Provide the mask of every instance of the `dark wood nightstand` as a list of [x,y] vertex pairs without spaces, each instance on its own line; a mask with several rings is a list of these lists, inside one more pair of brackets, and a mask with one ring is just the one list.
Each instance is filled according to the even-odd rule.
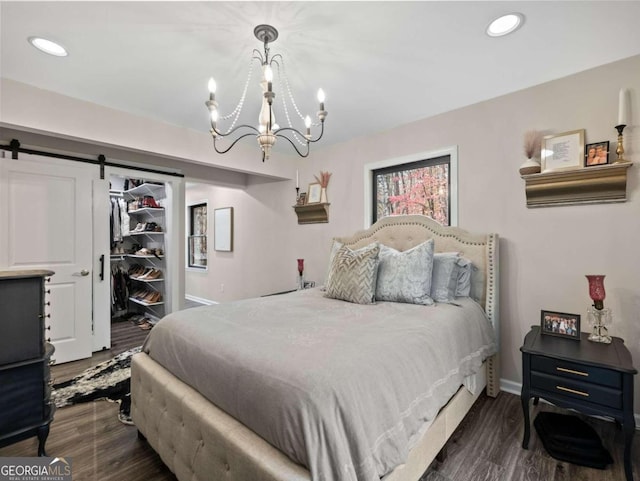
[[611,417],[622,425],[624,432],[625,445],[624,450],[624,466],[627,481],[633,481],[631,461],[631,445],[635,429],[633,406],[634,393],[633,378],[637,371],[632,364],[632,358],[622,339],[614,337],[611,344],[596,343],[587,340],[588,334],[583,332],[579,341],[540,334],[540,326],[534,326],[526,336],[522,347],[523,379],[521,398],[524,415],[525,428],[522,448],[527,449],[530,435],[530,416],[529,412],[530,398],[542,398],[560,407],[574,409],[585,414]]

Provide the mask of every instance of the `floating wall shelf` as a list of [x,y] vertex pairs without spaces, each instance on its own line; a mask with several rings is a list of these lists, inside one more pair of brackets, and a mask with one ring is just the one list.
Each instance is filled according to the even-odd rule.
[[328,223],[329,213],[329,207],[330,203],[316,203],[312,204],[300,205],[293,206],[298,218],[298,224],[324,223]]
[[547,172],[521,176],[525,181],[527,207],[540,207],[589,203],[622,202],[626,201],[627,170],[633,162],[622,162],[598,166],[594,166],[571,171]]

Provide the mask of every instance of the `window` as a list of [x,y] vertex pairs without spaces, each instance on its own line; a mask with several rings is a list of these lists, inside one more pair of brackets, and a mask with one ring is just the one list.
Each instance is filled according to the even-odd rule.
[[207,203],[202,203],[195,205],[189,206],[189,225],[188,248],[188,267],[207,269]]
[[384,217],[392,215],[419,214],[430,217],[444,225],[457,225],[457,149],[454,147],[435,152],[422,153],[398,159],[392,159],[365,166],[365,175],[367,203],[365,227]]

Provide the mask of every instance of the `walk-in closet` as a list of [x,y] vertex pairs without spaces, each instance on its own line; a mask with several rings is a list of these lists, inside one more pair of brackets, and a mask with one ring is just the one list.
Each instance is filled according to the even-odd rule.
[[166,183],[139,176],[134,177],[117,175],[110,175],[110,206],[109,221],[110,242],[111,322],[131,322],[144,330],[149,330],[161,318],[169,312],[167,290],[169,282],[167,276],[167,230],[169,226],[167,212],[168,200]]

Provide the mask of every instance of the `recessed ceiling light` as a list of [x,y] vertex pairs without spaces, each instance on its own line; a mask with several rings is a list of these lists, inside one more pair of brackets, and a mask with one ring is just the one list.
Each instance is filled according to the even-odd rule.
[[487,35],[494,37],[504,36],[517,30],[524,23],[524,16],[519,13],[509,13],[511,14],[504,15],[492,21],[489,25],[486,30]]
[[28,40],[34,47],[40,50],[45,53],[55,56],[62,57],[67,56],[68,54],[65,48],[59,44],[47,39],[39,37],[29,37]]

